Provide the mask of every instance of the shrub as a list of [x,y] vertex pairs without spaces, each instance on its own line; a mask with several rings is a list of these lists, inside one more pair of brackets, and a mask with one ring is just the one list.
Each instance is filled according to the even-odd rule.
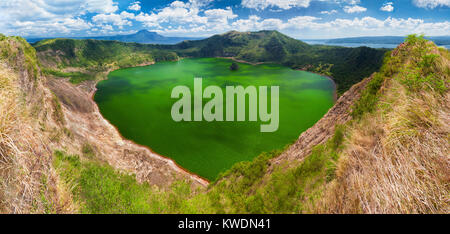
[[82,147],[82,152],[84,156],[91,159],[95,157],[95,152],[92,146],[88,143],[84,143]]

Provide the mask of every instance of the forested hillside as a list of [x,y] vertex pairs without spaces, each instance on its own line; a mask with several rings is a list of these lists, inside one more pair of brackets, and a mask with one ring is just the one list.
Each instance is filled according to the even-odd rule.
[[319,73],[333,77],[338,87],[338,93],[342,93],[347,90],[354,84],[358,82],[380,68],[386,49],[374,49],[366,47],[352,48],[329,46],[309,45],[305,43],[287,36],[276,31],[242,32],[234,31],[220,35],[216,35],[207,39],[196,41],[186,41],[174,46],[164,46],[163,48],[176,51],[181,57],[233,57],[237,59],[252,62],[268,62],[284,64],[295,69],[300,69]]
[[[254,63],[261,62],[277,63],[286,65],[294,69],[300,69],[315,72],[333,77],[337,85],[338,93],[341,94],[353,85],[380,68],[386,49],[374,49],[366,47],[354,48],[349,48],[329,46],[312,46],[275,31],[248,32],[244,33],[233,31],[225,34],[213,36],[207,39],[195,41],[185,41],[176,45],[149,45],[111,41],[60,39],[50,39],[41,41],[34,45],[47,72],[56,76],[71,77],[73,81],[78,83],[81,81],[94,78],[99,74],[112,68],[127,67],[151,61],[156,62],[160,61],[175,60],[179,57],[229,57]],[[68,72],[68,67],[75,67],[80,69]],[[80,68],[88,68],[84,70]]]
[[174,52],[158,49],[153,46],[149,45],[134,43],[127,43],[115,41],[108,41],[85,39],[86,40],[64,39],[47,39],[34,44],[38,56],[44,68],[44,72],[59,77],[70,77],[73,83],[79,83],[85,80],[92,80],[100,77],[104,78],[105,74],[113,69],[129,67],[161,61],[174,60],[178,59],[178,55]]

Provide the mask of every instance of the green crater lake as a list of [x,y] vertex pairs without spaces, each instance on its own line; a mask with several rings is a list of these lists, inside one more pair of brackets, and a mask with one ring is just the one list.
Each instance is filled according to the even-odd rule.
[[[263,152],[281,149],[295,141],[301,133],[311,127],[327,112],[334,102],[334,83],[327,78],[316,74],[293,70],[287,67],[273,64],[253,65],[239,63],[239,71],[230,71],[231,60],[219,58],[189,58],[174,62],[161,62],[150,66],[122,69],[111,72],[107,79],[98,83],[95,99],[103,116],[119,129],[124,137],[142,145],[147,146],[157,153],[173,159],[176,163],[188,170],[210,180],[214,180],[220,173],[230,168],[237,162],[251,160]],[[193,98],[195,76],[203,78],[203,90],[206,86],[213,85],[221,87],[224,95],[226,86],[268,86],[279,86],[279,130],[271,133],[260,133],[261,121],[227,122],[175,122],[171,116],[172,105],[180,99],[171,99],[172,88],[181,84],[189,87]],[[208,99],[203,99],[204,106]]]

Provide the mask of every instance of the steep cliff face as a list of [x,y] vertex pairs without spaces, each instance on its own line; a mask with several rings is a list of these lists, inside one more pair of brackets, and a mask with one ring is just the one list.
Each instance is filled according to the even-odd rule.
[[343,142],[335,168],[334,178],[324,188],[323,196],[318,202],[316,212],[352,213],[448,213],[450,208],[448,197],[450,177],[450,110],[449,106],[450,70],[449,51],[419,37],[411,36],[392,53],[379,73],[375,74],[353,109],[352,115],[355,120],[348,123],[343,134]]
[[[386,57],[381,70],[353,87],[342,96],[328,113],[310,129],[303,133],[295,143],[279,156],[273,159],[266,178],[271,183],[271,174],[277,167],[286,168],[296,168],[300,180],[294,184],[303,186],[303,205],[309,206],[301,212],[336,213],[449,213],[450,204],[446,197],[449,193],[450,163],[450,146],[449,142],[450,124],[449,94],[450,82],[450,63],[448,50],[440,48],[420,37],[411,36]],[[320,172],[314,176],[301,176],[309,165],[314,165],[318,157],[324,164],[313,169]]]

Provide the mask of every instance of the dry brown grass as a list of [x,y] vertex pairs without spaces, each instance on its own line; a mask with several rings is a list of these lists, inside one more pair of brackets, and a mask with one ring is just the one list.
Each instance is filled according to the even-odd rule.
[[16,213],[30,212],[35,209],[44,209],[44,207],[39,207],[40,202],[36,201],[42,191],[40,191],[41,183],[40,162],[42,158],[35,154],[35,143],[37,139],[32,130],[27,123],[28,119],[23,105],[20,100],[20,93],[16,74],[12,71],[8,70],[3,63],[0,72],[0,147],[0,184],[1,190],[0,201],[1,212]]
[[[64,212],[68,209],[59,201],[60,191],[56,185],[58,178],[52,167],[51,151],[48,138],[45,134],[39,127],[39,119],[31,114],[32,110],[35,105],[37,99],[42,98],[37,92],[24,94],[24,89],[22,82],[27,73],[12,69],[7,60],[0,60],[0,213],[45,213]],[[40,87],[40,80],[30,86]],[[46,108],[41,105],[40,109]]]
[[[329,184],[317,212],[346,213],[450,213],[450,205],[450,95],[448,90],[443,96],[432,91],[410,92],[401,84],[402,74],[395,78],[390,80],[383,86],[384,94],[376,111],[363,117],[361,121],[351,123],[347,136],[345,149],[337,165],[336,180]],[[437,73],[448,83],[449,77],[444,73],[450,64],[444,55],[439,64]]]

